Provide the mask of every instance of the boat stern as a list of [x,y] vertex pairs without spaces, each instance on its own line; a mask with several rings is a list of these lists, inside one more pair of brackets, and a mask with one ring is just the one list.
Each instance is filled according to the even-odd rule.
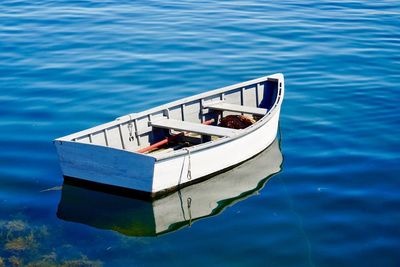
[[56,147],[62,172],[65,177],[71,178],[76,181],[89,182],[102,185],[110,185],[123,188],[130,188],[148,193],[152,193],[152,185],[155,162],[155,158],[150,156],[133,152],[96,145],[58,139],[54,141]]

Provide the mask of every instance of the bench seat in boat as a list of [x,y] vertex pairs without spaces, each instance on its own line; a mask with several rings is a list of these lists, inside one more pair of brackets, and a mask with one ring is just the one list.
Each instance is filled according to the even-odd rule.
[[183,131],[196,133],[209,136],[230,137],[236,134],[239,130],[215,126],[189,122],[176,120],[172,119],[161,119],[163,120],[158,120],[150,123],[151,126],[159,128],[169,129],[173,129],[179,131]]
[[232,104],[220,102],[218,103],[217,103],[206,105],[203,107],[208,108],[214,110],[228,111],[245,113],[254,115],[263,116],[267,113],[267,109],[254,107],[245,106]]

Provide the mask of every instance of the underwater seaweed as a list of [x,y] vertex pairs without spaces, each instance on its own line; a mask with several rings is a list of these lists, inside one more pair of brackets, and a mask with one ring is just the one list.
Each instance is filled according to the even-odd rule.
[[56,261],[57,259],[57,255],[54,251],[50,253],[51,254],[45,255],[41,258],[43,259],[41,260],[48,261]]
[[74,260],[70,260],[64,261],[61,265],[61,267],[99,267],[103,266],[103,263],[100,261],[92,261],[87,258],[88,257],[83,257],[82,259]]
[[8,259],[8,260],[11,264],[12,267],[16,267],[23,266],[23,261],[15,256],[13,256]]
[[17,237],[25,232],[29,228],[26,223],[21,220],[13,220],[9,221],[1,221],[0,224],[0,238],[4,241],[9,241],[9,240]]
[[35,240],[33,233],[31,233],[27,236],[23,237],[18,237],[13,239],[6,242],[4,246],[5,250],[16,252],[19,251],[31,250],[37,248],[38,245]]
[[15,232],[19,232],[24,231],[27,227],[26,223],[21,220],[14,220],[10,221],[9,220],[6,224],[5,222],[4,228],[9,231]]
[[[9,221],[0,221],[0,248],[2,248],[7,252],[12,254],[29,252],[33,253],[40,245],[40,241],[42,241],[49,235],[48,230],[46,226],[41,226],[29,225],[26,221],[18,219],[14,219]],[[2,257],[6,256],[0,254]]]
[[49,262],[44,260],[40,260],[35,262],[29,263],[25,266],[30,267],[52,267],[57,266],[55,262]]
[[21,251],[26,250],[29,246],[23,237],[20,237],[13,239],[7,242],[6,241],[5,247],[4,245],[5,250],[14,251]]
[[[74,246],[67,244],[59,244],[58,240],[55,236],[55,232],[44,225],[29,223],[27,218],[14,218],[10,220],[0,220],[0,267],[6,267],[10,266],[15,267],[23,266],[34,267],[50,267],[54,266],[71,267],[98,267],[103,266],[102,262],[98,260],[92,260],[77,250]],[[62,255],[60,258],[57,254]]]
[[89,260],[87,256],[81,255],[80,259],[67,260],[61,261],[57,261],[57,256],[55,252],[52,252],[51,254],[43,256],[42,259],[31,262],[30,262],[25,266],[30,267],[51,267],[55,266],[66,267],[99,267],[103,266],[103,263],[99,261],[95,261]]
[[56,263],[57,256],[53,251],[51,254],[43,256],[40,260],[35,260],[32,262],[30,262],[25,266],[30,267],[49,267],[58,266],[57,261]]

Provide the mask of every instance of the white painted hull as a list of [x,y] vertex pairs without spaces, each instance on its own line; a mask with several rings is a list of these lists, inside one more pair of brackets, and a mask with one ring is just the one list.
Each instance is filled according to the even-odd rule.
[[276,136],[278,128],[279,116],[279,110],[266,124],[252,132],[239,138],[226,143],[196,152],[190,152],[190,158],[191,180],[188,176],[189,166],[189,154],[185,154],[181,156],[170,159],[163,160],[155,162],[152,188],[152,192],[157,192],[178,186],[212,174],[243,162],[256,155],[268,147],[272,143]]

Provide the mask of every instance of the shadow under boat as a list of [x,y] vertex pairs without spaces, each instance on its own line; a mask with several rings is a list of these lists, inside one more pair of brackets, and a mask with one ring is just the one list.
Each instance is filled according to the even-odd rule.
[[66,180],[63,185],[61,200],[58,207],[57,216],[62,220],[82,223],[97,228],[116,231],[129,236],[155,236],[178,230],[184,226],[191,225],[194,221],[221,213],[224,209],[259,192],[263,188],[270,177],[280,171],[283,159],[277,138],[269,147],[255,157],[232,169],[202,182],[182,188],[175,192],[157,199],[145,199],[128,192],[104,192],[90,189],[86,184],[84,187],[71,184]]

